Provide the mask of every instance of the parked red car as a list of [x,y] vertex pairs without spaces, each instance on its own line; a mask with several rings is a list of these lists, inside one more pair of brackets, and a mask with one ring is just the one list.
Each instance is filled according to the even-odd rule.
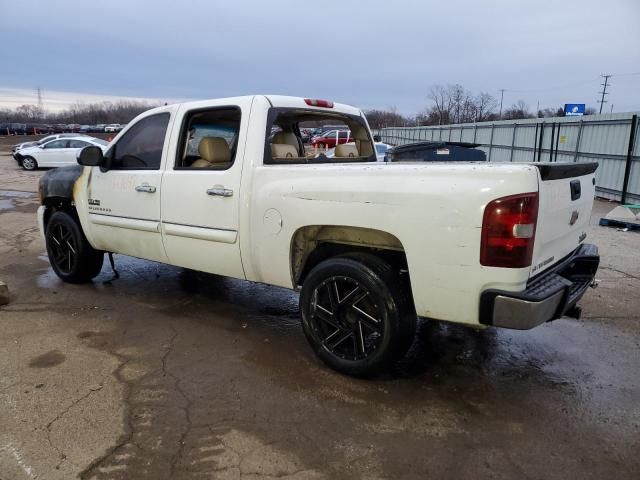
[[312,138],[311,143],[312,146],[332,148],[336,146],[336,144],[342,144],[355,141],[351,136],[351,132],[347,130],[331,130],[326,132],[325,132],[318,136]]

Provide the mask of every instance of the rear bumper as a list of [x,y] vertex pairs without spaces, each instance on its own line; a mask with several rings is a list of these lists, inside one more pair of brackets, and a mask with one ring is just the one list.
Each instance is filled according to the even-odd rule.
[[565,314],[575,312],[574,308],[589,286],[593,283],[599,263],[598,249],[595,245],[583,244],[553,268],[530,280],[523,292],[512,292],[496,290],[489,290],[482,293],[480,304],[480,323],[487,325],[523,330],[530,329],[541,324],[558,318]]

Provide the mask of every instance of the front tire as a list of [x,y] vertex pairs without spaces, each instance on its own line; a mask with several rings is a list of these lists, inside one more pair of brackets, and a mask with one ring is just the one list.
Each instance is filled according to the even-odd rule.
[[47,225],[45,237],[48,256],[54,272],[64,281],[70,283],[84,283],[90,281],[100,273],[103,263],[104,253],[96,250],[90,245],[76,219],[68,213],[63,211],[56,211],[51,217]]
[[36,160],[33,157],[29,156],[25,156],[22,160],[21,164],[22,164],[23,169],[29,171],[33,171],[37,169],[38,168],[38,164]]
[[364,254],[355,254],[348,256],[336,257],[322,262],[311,271],[303,284],[300,300],[300,306],[304,333],[314,351],[326,365],[338,371],[353,376],[369,376],[380,372],[394,360],[404,356],[413,341],[416,328],[416,315],[400,276],[384,261],[374,255]]

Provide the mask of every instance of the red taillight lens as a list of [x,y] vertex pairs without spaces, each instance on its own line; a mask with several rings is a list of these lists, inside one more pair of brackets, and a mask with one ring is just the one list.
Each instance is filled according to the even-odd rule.
[[328,108],[332,108],[334,107],[334,103],[328,100],[314,99],[305,98],[304,100],[306,104],[312,106]]
[[534,192],[503,197],[490,202],[485,209],[483,218],[480,257],[480,263],[485,266],[509,268],[523,268],[531,265],[538,211],[538,194]]

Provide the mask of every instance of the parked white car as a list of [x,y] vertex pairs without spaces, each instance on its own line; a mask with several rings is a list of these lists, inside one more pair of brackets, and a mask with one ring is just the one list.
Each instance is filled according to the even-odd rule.
[[104,127],[104,132],[108,133],[112,133],[119,132],[122,128],[123,127],[119,124],[109,124]]
[[[374,145],[375,150],[376,158],[378,162],[385,162],[385,155],[388,149],[392,148],[392,146],[385,143],[379,142],[375,142]],[[332,148],[327,151],[325,155],[329,158],[335,157],[335,148]],[[351,142],[344,145],[355,145],[355,143]]]
[[34,170],[40,167],[59,167],[77,164],[77,156],[80,150],[87,146],[97,146],[106,151],[109,143],[101,139],[87,136],[79,136],[65,137],[54,139],[38,145],[22,148],[15,153],[14,157],[25,170]]
[[35,141],[24,142],[17,144],[12,147],[12,154],[15,160],[19,162],[18,158],[16,157],[16,153],[20,150],[27,147],[36,146],[42,145],[51,141],[59,138],[70,137],[80,137],[85,135],[80,134],[68,133],[61,133],[49,135],[39,140]]
[[[50,171],[40,179],[38,221],[54,272],[67,283],[88,282],[101,272],[105,252],[114,252],[186,268],[299,290],[302,328],[314,352],[332,368],[353,375],[370,375],[406,353],[415,336],[417,316],[457,323],[476,328],[497,327],[528,329],[564,315],[579,316],[576,304],[593,281],[600,260],[596,246],[585,243],[594,194],[597,163],[377,162],[372,137],[362,110],[324,100],[259,95],[167,105],[138,115],[113,141],[105,154],[101,148],[85,147],[77,158],[80,165]],[[308,122],[340,121],[347,125],[355,141],[352,145],[338,144],[333,158],[305,151],[298,125]]]

